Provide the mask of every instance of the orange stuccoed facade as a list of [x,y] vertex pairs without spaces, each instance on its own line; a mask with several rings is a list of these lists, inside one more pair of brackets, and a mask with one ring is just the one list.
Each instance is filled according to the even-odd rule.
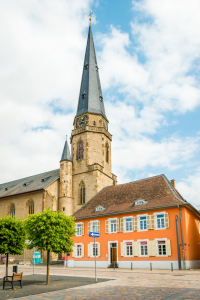
[[[178,269],[181,263],[181,268],[196,268],[200,266],[200,242],[199,225],[200,217],[196,211],[192,211],[191,207],[184,206],[147,211],[138,211],[138,212],[96,217],[76,220],[77,235],[74,239],[74,247],[73,251],[68,258],[68,266],[83,266],[85,267],[94,266],[94,256],[96,251],[97,267],[107,267],[115,265],[116,267],[125,268],[131,268],[131,262],[133,268],[149,268],[151,262],[153,268],[171,268],[171,263],[173,264],[173,268]],[[97,237],[94,245],[94,238],[88,234],[94,230],[100,233],[100,238]],[[178,243],[177,240],[177,230],[176,217],[178,220]],[[178,256],[178,247],[180,250],[180,259]]]

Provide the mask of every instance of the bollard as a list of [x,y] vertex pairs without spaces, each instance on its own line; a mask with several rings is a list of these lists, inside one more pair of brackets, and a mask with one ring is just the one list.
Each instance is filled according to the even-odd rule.
[[173,271],[173,263],[171,263],[171,271]]
[[152,271],[152,263],[150,263],[150,271]]
[[132,269],[132,261],[131,263],[131,271]]
[[115,269],[115,262],[114,264],[114,271]]

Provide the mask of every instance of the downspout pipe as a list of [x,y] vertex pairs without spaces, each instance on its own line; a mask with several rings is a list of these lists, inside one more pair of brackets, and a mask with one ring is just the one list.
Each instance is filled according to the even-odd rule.
[[177,205],[179,210],[180,217],[180,221],[181,233],[182,247],[183,262],[183,269],[185,270],[186,269],[185,260],[184,245],[183,240],[183,236],[182,223],[181,210],[179,206],[180,205]]
[[179,234],[179,228],[178,221],[178,217],[176,214],[175,218],[176,224],[176,228],[177,242],[178,257],[178,267],[180,271],[181,269],[181,260],[180,249]]

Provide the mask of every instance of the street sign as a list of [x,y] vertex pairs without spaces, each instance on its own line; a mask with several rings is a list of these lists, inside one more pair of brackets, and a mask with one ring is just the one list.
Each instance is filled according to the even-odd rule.
[[90,237],[100,237],[100,234],[95,232],[90,232]]
[[[100,234],[96,232],[90,232],[90,237],[94,237],[94,242],[93,247],[97,247],[97,244],[95,244],[95,238],[99,238],[100,236]],[[96,260],[96,248],[95,250],[95,282],[97,282],[97,275]]]

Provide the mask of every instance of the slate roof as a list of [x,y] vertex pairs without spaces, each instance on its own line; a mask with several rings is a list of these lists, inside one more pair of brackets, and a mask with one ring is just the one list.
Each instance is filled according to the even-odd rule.
[[66,139],[62,155],[61,160],[62,161],[71,161],[71,157],[69,148],[68,144],[67,139]]
[[1,184],[0,185],[0,198],[6,197],[29,192],[34,191],[41,190],[45,188],[60,177],[60,169],[59,169],[51,171],[32,176],[17,180]]
[[[161,175],[153,177],[115,186],[109,186],[104,188],[80,209],[73,215],[77,219],[107,215],[109,215],[126,212],[132,212],[142,210],[147,210],[160,207],[173,206],[179,204],[187,204],[187,201],[179,194],[165,175]],[[134,202],[139,199],[143,199],[148,200],[147,203],[148,204],[135,206]],[[95,208],[99,205],[101,205],[106,208],[104,211],[95,212]]]
[[[99,114],[103,115],[106,118],[103,99],[101,87],[98,67],[97,62],[94,45],[91,25],[90,24],[89,29],[87,43],[84,62],[83,69],[81,85],[78,105],[76,117],[77,116],[87,112]],[[84,93],[86,97],[82,98],[82,96]]]

